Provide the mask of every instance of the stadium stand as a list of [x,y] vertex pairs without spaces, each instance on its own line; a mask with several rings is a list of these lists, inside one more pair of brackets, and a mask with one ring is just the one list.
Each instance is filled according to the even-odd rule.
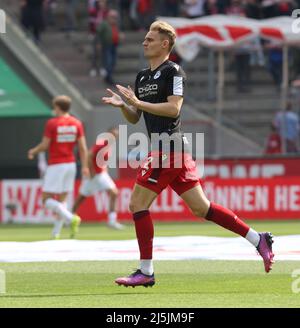
[[[223,130],[224,135],[231,135],[230,139],[224,138],[223,152],[228,151],[232,153],[237,153],[242,149],[245,154],[256,154],[261,153],[274,113],[279,110],[279,95],[270,75],[264,67],[252,67],[252,82],[251,93],[238,93],[236,89],[235,73],[232,64],[232,57],[229,53],[226,57],[225,96],[223,119],[223,126],[230,129]],[[97,130],[102,130],[109,124],[122,122],[116,113],[108,112],[100,103],[99,99],[106,86],[100,77],[93,78],[89,77],[91,49],[90,41],[88,37],[88,20],[86,6],[81,3],[78,12],[78,29],[70,33],[63,32],[58,28],[64,24],[64,18],[63,7],[57,6],[55,19],[57,26],[48,28],[42,37],[41,50],[59,70],[71,85],[73,85],[94,109],[84,121],[89,124],[88,139],[91,140]],[[203,49],[200,55],[191,63],[182,63],[189,77],[188,99],[187,106],[196,112],[186,120],[195,120],[195,116],[202,122],[211,122],[204,127],[200,125],[195,130],[200,131],[211,130],[211,124],[215,125],[216,106],[214,101],[216,69],[216,58],[210,55],[207,50]],[[143,64],[140,44],[143,40],[144,32],[134,31],[126,31],[125,40],[119,49],[119,58],[116,69],[115,80],[121,84],[133,84],[136,72]],[[5,10],[13,16],[15,23],[19,16],[19,9],[15,1],[8,1],[4,0],[2,5]],[[211,154],[215,153],[213,137],[206,146],[206,151]],[[237,146],[240,142],[242,147],[232,148],[232,141],[235,137]],[[106,121],[104,127],[102,116],[105,112]],[[214,69],[209,68],[212,64]]]

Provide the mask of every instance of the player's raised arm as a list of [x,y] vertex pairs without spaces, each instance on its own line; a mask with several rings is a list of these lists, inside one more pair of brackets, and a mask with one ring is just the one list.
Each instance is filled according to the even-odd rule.
[[86,140],[84,136],[81,136],[78,140],[78,145],[80,157],[81,164],[82,170],[82,175],[86,177],[90,176],[89,175],[88,156],[88,151],[86,143]]
[[121,96],[114,92],[110,89],[106,89],[110,95],[109,97],[103,97],[102,99],[103,103],[111,105],[114,107],[117,107],[121,109],[123,115],[127,121],[133,124],[136,124],[139,120],[141,115],[141,111],[134,107],[126,104],[121,97]]
[[28,158],[29,160],[33,160],[36,155],[41,152],[47,151],[49,147],[50,143],[50,138],[49,138],[45,136],[42,139],[42,140],[36,147],[32,148],[28,151]]

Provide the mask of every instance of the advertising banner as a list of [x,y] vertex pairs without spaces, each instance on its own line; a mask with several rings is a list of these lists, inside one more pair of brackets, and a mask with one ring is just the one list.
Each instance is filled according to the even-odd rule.
[[[207,179],[202,184],[208,199],[231,209],[243,219],[274,219],[279,220],[300,218],[300,178],[278,178],[274,179]],[[55,217],[51,211],[45,210],[42,205],[41,180],[5,180],[0,183],[0,218],[1,222],[34,223],[51,223]],[[159,195],[151,207],[151,215],[154,220],[168,221],[187,220],[197,220],[180,198],[172,189],[168,188]],[[98,222],[106,220],[109,203],[109,196],[104,192],[98,192],[94,196],[87,198],[80,208],[79,213],[84,222]],[[131,215],[128,209],[131,194],[134,183],[134,179],[124,180],[115,181],[119,189],[118,204],[118,216],[120,220],[131,220]],[[74,194],[69,196],[68,203],[70,209],[78,191],[80,182],[77,180]]]

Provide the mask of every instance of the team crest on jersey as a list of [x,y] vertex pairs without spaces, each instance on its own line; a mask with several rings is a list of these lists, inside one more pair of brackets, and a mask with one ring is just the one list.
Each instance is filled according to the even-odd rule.
[[158,79],[161,75],[161,71],[157,71],[155,75],[154,74],[154,79]]

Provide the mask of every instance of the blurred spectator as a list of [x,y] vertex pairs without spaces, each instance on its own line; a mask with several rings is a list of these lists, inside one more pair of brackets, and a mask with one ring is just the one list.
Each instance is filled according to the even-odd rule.
[[262,10],[264,19],[265,18],[269,18],[277,16],[291,16],[292,12],[297,6],[297,4],[292,0],[263,0],[261,4],[262,4]]
[[286,111],[279,111],[276,115],[274,121],[274,125],[279,132],[282,140],[282,143],[285,142],[286,148],[287,153],[291,153],[298,152],[299,125],[299,118],[296,113],[292,111],[292,104],[289,100],[286,105]]
[[88,3],[89,24],[89,30],[91,34],[95,34],[97,26],[107,17],[109,10],[107,3],[107,0],[89,0]]
[[164,0],[163,2],[162,0],[162,5],[161,12],[163,16],[177,17],[179,16],[180,6],[181,0]]
[[246,10],[241,0],[231,0],[231,4],[230,5],[226,10],[226,14],[231,15],[237,16],[241,16],[245,17],[246,15]]
[[134,22],[131,16],[131,7],[133,3],[133,0],[119,0],[119,7],[120,17],[121,23],[120,21],[121,28],[122,30],[133,29],[135,26]]
[[136,6],[138,21],[138,25],[139,29],[144,30],[148,29],[154,19],[153,12],[153,1],[151,0],[136,0],[137,3]]
[[219,13],[221,14],[225,14],[227,9],[230,5],[231,4],[231,0],[217,0],[217,5],[219,9]]
[[184,0],[183,9],[185,16],[189,18],[195,18],[200,17],[204,15],[204,4],[205,0]]
[[55,24],[55,18],[54,13],[57,7],[57,1],[55,0],[45,0],[44,10],[45,14],[45,24],[48,26],[54,26]]
[[[236,74],[236,84],[238,92],[245,92],[249,91],[251,75],[250,66],[250,55],[253,49],[253,44],[250,42],[245,42],[239,46],[234,49],[235,62]],[[245,8],[240,0],[232,0],[231,5],[227,8],[226,13],[230,15],[245,17],[246,13]]]
[[78,0],[65,0],[65,28],[63,28],[67,31],[73,31],[77,29],[77,12]]
[[271,123],[271,131],[268,137],[267,138],[265,147],[264,154],[278,154],[282,153],[281,137],[276,128],[273,123],[272,125]]
[[290,50],[292,57],[293,66],[292,79],[299,79],[300,73],[300,47],[292,47],[294,48],[290,48]]
[[130,18],[132,21],[135,29],[137,29],[144,30],[148,28],[154,19],[153,16],[153,11],[155,4],[153,7],[152,0],[131,0],[130,7]]
[[211,15],[220,14],[220,9],[218,5],[218,1],[216,0],[206,0],[204,4],[203,10],[205,15]]
[[278,89],[280,89],[282,81],[282,72],[283,54],[281,45],[279,44],[275,41],[268,41],[265,46],[268,50],[268,68]]
[[294,100],[294,108],[299,115],[300,113],[300,74],[296,79],[292,81],[291,86],[291,95]]
[[292,14],[292,12],[296,7],[294,3],[294,1],[290,0],[279,0],[278,5],[277,3],[277,8],[278,12],[277,15],[280,16],[291,16]]
[[260,6],[257,0],[246,0],[245,3],[245,12],[247,17],[250,18],[256,19],[260,19],[262,18],[262,14]]
[[261,5],[262,6],[262,10],[263,18],[269,18],[273,17],[278,16],[278,13],[277,0],[262,0]]
[[106,72],[105,80],[108,84],[112,85],[114,84],[113,77],[113,73],[117,58],[117,50],[119,43],[123,37],[119,30],[119,16],[117,10],[110,10],[108,14],[107,19],[102,21],[97,28],[97,36],[101,45],[103,66]]
[[257,37],[251,41],[250,42],[252,46],[251,45],[250,60],[250,66],[265,66],[265,57],[262,46],[261,41],[259,37]]
[[236,74],[236,83],[238,92],[246,92],[250,91],[251,75],[250,58],[251,52],[252,54],[253,48],[251,42],[248,42],[244,43],[240,46],[234,49],[235,60]]
[[38,44],[41,40],[41,32],[43,31],[44,27],[44,17],[43,13],[44,5],[45,4],[44,0],[22,0],[21,3],[21,22],[25,29],[32,33],[34,41]]
[[[252,44],[252,50],[250,54],[250,65],[253,66],[259,65],[260,66],[264,66],[265,64],[265,59],[262,47],[260,38],[258,37],[251,42]],[[245,3],[245,13],[248,18],[257,19],[261,19],[262,17],[262,12],[257,0],[246,0]]]
[[90,77],[96,77],[99,71],[100,74],[105,74],[101,68],[102,66],[99,54],[100,53],[99,48],[100,47],[98,38],[96,32],[97,26],[107,18],[109,11],[108,5],[107,4],[107,0],[89,0],[88,4],[89,22],[89,31],[91,35],[91,44],[92,48],[91,59],[91,64]]

